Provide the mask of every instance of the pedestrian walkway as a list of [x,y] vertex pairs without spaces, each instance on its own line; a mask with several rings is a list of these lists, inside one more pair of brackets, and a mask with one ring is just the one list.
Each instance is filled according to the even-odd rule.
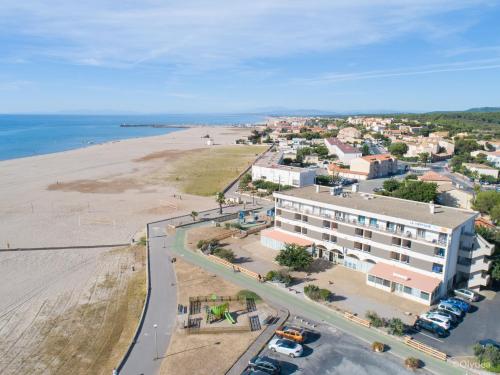
[[274,319],[274,323],[268,325],[265,329],[257,338],[244,354],[240,357],[226,374],[227,375],[240,375],[245,369],[248,366],[249,360],[258,354],[273,336],[276,328],[283,324],[288,318],[289,314],[287,310],[279,310],[277,315],[278,319]]
[[436,374],[449,375],[465,374],[465,370],[454,366],[449,362],[444,362],[426,355],[408,346],[401,340],[393,336],[384,334],[377,330],[361,326],[347,320],[327,307],[296,296],[267,283],[261,283],[241,273],[235,273],[223,266],[212,262],[206,257],[198,253],[186,249],[184,245],[186,229],[179,229],[176,234],[172,251],[181,256],[187,261],[203,268],[218,275],[231,282],[258,293],[261,297],[278,307],[289,310],[291,314],[301,316],[314,321],[327,323],[370,344],[375,341],[381,341],[391,347],[391,352],[401,358],[414,357],[422,359],[425,363],[426,369]]

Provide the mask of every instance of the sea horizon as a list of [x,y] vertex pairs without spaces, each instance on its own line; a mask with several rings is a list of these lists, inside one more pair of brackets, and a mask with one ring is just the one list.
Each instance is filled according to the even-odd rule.
[[[96,115],[82,114],[0,114],[0,161],[8,160],[54,153],[87,147],[92,145],[128,139],[168,134],[183,129],[180,127],[176,129],[175,125],[184,126],[188,125],[221,126],[255,124],[263,121],[266,116],[258,114],[152,114],[148,115],[130,114],[121,115],[115,114],[102,114]],[[133,125],[168,125],[173,127],[168,128],[140,127],[121,127],[122,124]]]

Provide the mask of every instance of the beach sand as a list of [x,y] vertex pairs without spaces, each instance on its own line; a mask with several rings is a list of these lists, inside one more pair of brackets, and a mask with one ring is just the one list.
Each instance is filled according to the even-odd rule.
[[[118,141],[65,152],[11,160],[0,162],[0,248],[68,246],[83,245],[102,245],[126,242],[149,221],[153,221],[180,213],[187,213],[215,207],[214,199],[210,197],[200,197],[181,194],[167,179],[169,163],[186,153],[195,150],[234,144],[235,139],[250,133],[249,129],[221,127],[200,127],[188,129],[159,136]],[[215,140],[215,146],[206,146],[206,139],[200,138],[208,133]]]

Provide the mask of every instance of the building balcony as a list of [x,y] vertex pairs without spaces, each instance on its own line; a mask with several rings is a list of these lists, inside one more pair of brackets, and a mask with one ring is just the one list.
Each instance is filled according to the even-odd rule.
[[[466,258],[473,259],[478,257],[491,256],[494,252],[494,245],[489,243],[481,236],[476,234],[471,237],[472,238],[471,243],[464,244],[461,240],[461,247],[459,250],[459,256]],[[467,235],[467,241],[469,241],[469,235]],[[463,246],[467,244],[469,246]]]
[[349,219],[344,216],[339,216],[324,214],[316,214],[309,210],[300,210],[292,206],[277,204],[275,207],[294,212],[314,216],[318,218],[334,221],[340,223],[350,224],[355,226],[390,234],[398,236],[404,239],[410,239],[423,242],[427,244],[433,244],[431,245],[446,247],[448,241],[440,239],[434,239],[430,240],[414,235],[409,231],[402,229],[396,225],[393,227],[387,227],[385,224],[381,225],[377,223],[370,222],[369,217],[365,222],[361,222],[356,219]]
[[489,274],[484,274],[486,275],[480,274],[478,274],[473,276],[467,280],[467,287],[471,289],[474,289],[487,286],[490,284],[490,280],[491,278]]
[[469,274],[470,274],[483,271],[488,271],[492,263],[492,261],[487,259],[483,257],[483,258],[472,261],[470,259],[466,260],[460,260],[457,264],[457,270],[464,273]]

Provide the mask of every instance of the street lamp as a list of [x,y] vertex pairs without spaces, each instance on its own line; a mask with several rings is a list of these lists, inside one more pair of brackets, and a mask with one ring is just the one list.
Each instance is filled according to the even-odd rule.
[[158,350],[157,333],[157,329],[158,325],[156,324],[153,325],[155,332],[155,349],[156,357],[153,359],[159,359]]

